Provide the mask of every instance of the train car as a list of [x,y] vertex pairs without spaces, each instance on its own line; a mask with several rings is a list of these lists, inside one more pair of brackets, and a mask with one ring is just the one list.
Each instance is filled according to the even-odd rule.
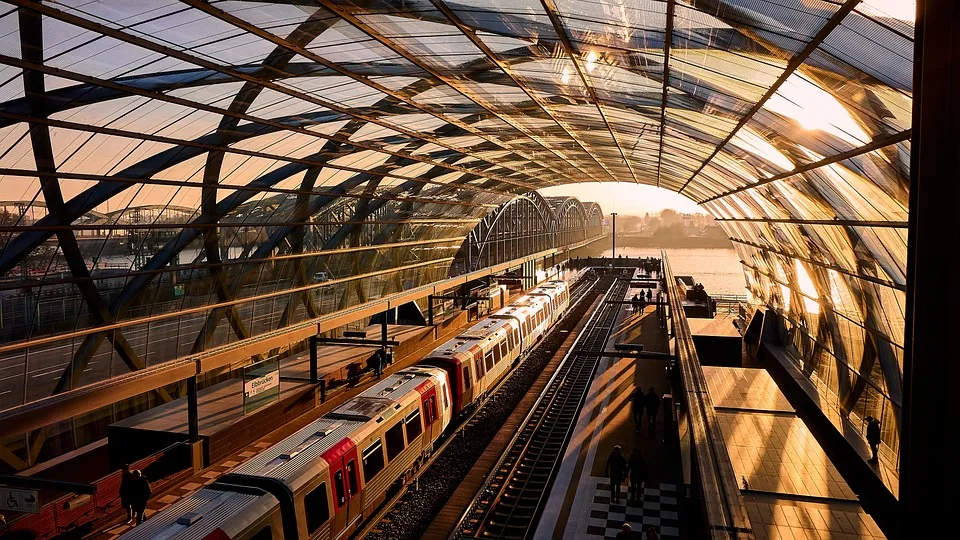
[[293,538],[333,540],[346,537],[360,524],[362,518],[383,502],[389,487],[399,481],[427,455],[452,419],[450,385],[444,370],[430,367],[412,367],[391,375],[295,434],[272,446],[212,484],[192,494],[124,535],[124,539],[225,539],[260,540]]
[[274,445],[211,484],[187,496],[122,537],[128,539],[226,539],[263,540],[289,538],[336,540],[351,534],[371,512],[384,501],[391,487],[400,485],[433,451],[434,445],[457,415],[476,404],[509,372],[513,364],[542,337],[569,307],[569,288],[563,280],[546,282],[434,350],[418,365],[390,375],[290,437]]
[[453,412],[458,414],[478,403],[509,371],[515,360],[519,358],[522,352],[520,326],[518,321],[488,318],[476,324],[431,352],[420,364],[438,367],[446,371],[453,387]]

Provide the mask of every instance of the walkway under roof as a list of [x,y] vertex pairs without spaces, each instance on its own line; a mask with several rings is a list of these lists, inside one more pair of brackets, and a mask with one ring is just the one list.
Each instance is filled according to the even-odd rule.
[[[88,357],[105,353],[121,372],[161,357],[123,332],[69,333],[141,317],[218,305],[202,333],[188,336],[186,352],[219,327],[240,337],[276,329],[308,315],[309,305],[287,310],[270,326],[246,325],[236,315],[237,299],[296,288],[297,280],[278,280],[275,268],[309,277],[324,268],[282,264],[323,252],[326,268],[397,276],[404,286],[443,279],[463,240],[488,211],[519,194],[554,185],[587,181],[644,183],[681,193],[718,218],[735,244],[753,297],[783,312],[799,352],[816,357],[814,377],[832,405],[859,419],[868,413],[885,421],[884,443],[896,453],[902,397],[914,28],[913,0],[483,0],[59,1],[0,1],[0,292],[3,310],[31,311],[24,290],[83,299],[64,308],[56,325],[35,318],[17,332],[3,331],[4,345],[64,334],[63,343]],[[213,280],[202,296],[186,290],[187,303],[155,303],[165,285],[203,275]],[[30,364],[28,349],[4,351],[4,364]],[[334,307],[358,303],[372,291],[367,283]],[[56,383],[60,391],[82,383],[82,372]],[[383,245],[377,252],[350,250],[371,243]]]

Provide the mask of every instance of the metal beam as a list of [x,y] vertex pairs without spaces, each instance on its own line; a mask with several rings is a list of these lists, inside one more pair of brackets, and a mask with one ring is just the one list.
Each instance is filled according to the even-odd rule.
[[815,162],[800,166],[790,171],[771,176],[749,185],[739,187],[697,202],[701,205],[737,193],[749,190],[829,165],[836,163],[878,150],[891,145],[910,140],[912,131],[910,128],[896,133],[878,136],[868,144],[845,152],[824,158]]
[[[422,133],[411,131],[399,125],[386,123],[375,116],[360,114],[355,110],[322,98],[316,93],[308,94],[274,82],[255,77],[232,68],[174,48],[164,46],[157,42],[131,35],[119,30],[52,7],[29,0],[10,0],[12,4],[24,9],[33,11],[120,41],[126,42],[165,56],[222,73],[246,82],[255,84],[306,102],[402,133],[414,139],[427,140]],[[530,189],[534,189],[533,185],[505,181],[505,183],[518,185]],[[438,139],[430,141],[443,147],[448,145]],[[312,132],[313,137],[328,138],[321,133]],[[459,151],[465,157],[470,156],[469,152]],[[364,146],[352,140],[349,144]],[[383,148],[377,151],[394,153]],[[410,155],[397,157],[414,157]]]
[[659,147],[657,163],[657,187],[660,187],[663,156],[664,140],[664,136],[666,128],[666,109],[668,100],[669,78],[669,64],[673,34],[675,7],[675,0],[667,0],[666,9],[666,26],[664,40],[664,59],[662,67],[663,79],[663,84],[661,106]]
[[[641,183],[638,178],[629,159],[627,158],[615,131],[604,113],[603,106],[596,91],[581,65],[574,46],[569,37],[567,31],[560,18],[559,11],[554,0],[540,0],[541,4],[548,16],[553,26],[555,32],[565,52],[574,66],[590,98],[597,110],[610,135],[613,142],[621,156],[635,183]],[[598,158],[589,152],[587,152],[616,182],[620,181]]]
[[960,393],[953,387],[960,376],[960,366],[955,360],[957,330],[960,325],[960,285],[955,278],[960,262],[960,253],[957,249],[960,218],[956,205],[960,197],[957,126],[960,122],[960,80],[956,74],[960,61],[960,4],[954,0],[918,0],[917,7],[914,76],[913,126],[915,135],[911,147],[911,179],[908,238],[905,342],[903,362],[904,390],[899,487],[899,538],[934,536],[956,523],[956,505],[952,497],[944,497],[930,486],[953,486],[960,480],[960,463],[954,459],[944,459],[943,444],[954,436],[956,411],[960,410]]
[[755,114],[761,110],[766,103],[820,45],[827,37],[862,0],[846,0],[804,48],[801,52],[792,57],[779,77],[746,114],[742,116],[739,122],[734,128],[717,146],[711,154],[677,192],[682,193],[691,182],[733,138],[739,130],[751,120]]
[[861,227],[878,228],[907,228],[909,222],[899,221],[863,221],[847,219],[820,220],[814,219],[782,218],[714,218],[714,221],[721,222],[773,223],[793,224],[802,225],[820,225],[843,226]]
[[866,281],[901,291],[905,291],[905,286],[896,283],[871,276],[863,275],[844,268],[837,265],[830,264],[814,260],[810,258],[780,250],[779,249],[732,237],[729,237],[730,241],[736,243],[752,247],[760,250],[778,254],[788,258],[796,259],[807,263],[828,269]]

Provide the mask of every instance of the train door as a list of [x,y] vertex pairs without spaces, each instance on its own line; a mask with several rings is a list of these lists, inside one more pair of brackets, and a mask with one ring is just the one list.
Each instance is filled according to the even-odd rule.
[[359,479],[357,469],[357,449],[352,446],[348,452],[330,461],[330,478],[332,479],[335,517],[332,529],[332,537],[335,538],[354,524],[362,514]]
[[437,392],[435,387],[431,385],[429,389],[421,391],[421,401],[425,430],[429,435],[429,440],[435,439],[438,434],[436,432],[438,426],[434,425],[439,418],[437,399]]

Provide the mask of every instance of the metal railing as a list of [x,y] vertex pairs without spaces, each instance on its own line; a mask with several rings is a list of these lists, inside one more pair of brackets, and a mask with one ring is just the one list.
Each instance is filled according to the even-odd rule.
[[705,522],[704,526],[711,539],[753,539],[754,535],[745,508],[739,485],[721,432],[719,423],[681,302],[685,295],[685,288],[676,280],[665,251],[661,253],[665,271],[671,324],[681,390],[679,394],[686,414],[691,438],[691,456],[696,466],[699,496]]

